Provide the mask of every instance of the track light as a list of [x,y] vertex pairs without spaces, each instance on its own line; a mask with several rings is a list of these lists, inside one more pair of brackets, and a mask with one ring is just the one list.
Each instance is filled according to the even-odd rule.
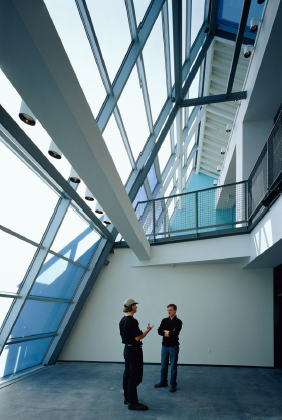
[[232,125],[230,124],[229,123],[226,127],[226,132],[229,133],[230,133],[232,129]]
[[111,223],[110,219],[108,218],[106,214],[104,216],[103,223],[106,225],[110,225]]
[[220,172],[221,170],[221,166],[219,164],[217,167],[217,172]]
[[22,99],[22,101],[20,107],[19,118],[28,125],[33,126],[36,124],[36,118],[32,112]]
[[215,179],[213,182],[213,186],[214,184],[216,186],[218,183],[217,179],[216,181]]
[[224,155],[226,152],[226,148],[221,148],[221,155]]
[[258,5],[259,4],[263,4],[265,0],[257,0]]
[[254,33],[258,30],[258,27],[260,20],[258,17],[253,17],[255,18],[252,18],[250,25],[250,30],[253,34]]
[[70,181],[77,184],[81,182],[81,180],[79,176],[76,171],[72,168],[71,167],[71,171],[69,179]]
[[86,188],[85,195],[85,199],[89,201],[94,201],[94,197],[93,195],[87,187]]
[[97,200],[96,202],[95,209],[95,213],[99,214],[100,215],[104,214],[104,212],[102,208],[98,202]]
[[245,58],[249,58],[251,55],[253,48],[253,46],[251,45],[246,45],[244,49],[244,56]]
[[62,155],[62,153],[52,139],[49,147],[48,154],[52,157],[56,159],[61,159]]

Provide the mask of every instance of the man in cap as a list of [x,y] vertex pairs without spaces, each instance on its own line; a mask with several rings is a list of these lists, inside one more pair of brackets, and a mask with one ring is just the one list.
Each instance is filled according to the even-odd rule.
[[143,363],[142,340],[149,332],[154,327],[148,324],[146,331],[143,333],[139,328],[138,321],[134,319],[134,315],[137,311],[137,302],[132,299],[127,299],[124,303],[124,307],[123,312],[125,312],[125,316],[121,320],[119,324],[120,332],[122,339],[122,343],[125,345],[124,350],[125,368],[123,378],[124,399],[124,403],[128,405],[128,409],[133,410],[147,410],[149,407],[138,402],[137,387],[142,381],[143,373]]
[[175,392],[177,385],[176,378],[177,380],[177,365],[179,350],[179,334],[181,330],[182,326],[182,321],[176,316],[177,306],[174,304],[167,305],[168,317],[163,319],[158,330],[158,334],[163,337],[162,343],[161,360],[161,378],[160,382],[155,385],[155,388],[168,387],[168,380],[167,382],[169,360],[170,358],[171,368],[170,392]]

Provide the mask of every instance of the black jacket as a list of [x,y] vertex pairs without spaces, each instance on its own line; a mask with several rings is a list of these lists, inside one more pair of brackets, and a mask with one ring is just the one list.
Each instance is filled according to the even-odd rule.
[[[170,317],[164,318],[161,322],[160,326],[158,329],[158,334],[162,336],[163,336],[163,338],[162,345],[166,347],[174,346],[178,346],[179,344],[179,334],[181,330],[182,326],[182,321],[175,316],[171,321]],[[166,330],[170,332],[168,337],[164,337],[164,330]]]

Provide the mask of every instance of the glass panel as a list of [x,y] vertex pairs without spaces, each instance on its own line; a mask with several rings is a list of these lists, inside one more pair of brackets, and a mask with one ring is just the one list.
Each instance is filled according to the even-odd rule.
[[201,26],[202,26],[204,18],[204,14],[205,0],[192,0],[192,9],[191,30],[191,44],[192,46],[194,42],[199,31]]
[[136,18],[137,26],[138,26],[141,21],[142,21],[144,16],[151,1],[149,0],[134,0],[134,5]]
[[131,42],[131,38],[130,33],[124,0],[88,0],[87,4],[94,28],[108,72],[111,81],[113,81],[116,74],[121,64],[125,54]]
[[[239,25],[242,9],[244,1],[242,0],[220,0],[219,4],[218,15],[218,19],[223,22]],[[252,1],[248,17],[246,28],[250,29],[250,22],[253,17],[258,17],[259,19],[262,15],[264,4],[259,4],[255,1]]]
[[62,255],[85,266],[87,265],[97,245],[97,242],[101,237],[89,226],[70,208],[67,213],[52,246],[52,251]]
[[142,201],[146,201],[148,200],[145,190],[144,186],[142,186],[139,190],[132,204],[133,208],[135,209],[136,206],[139,201],[141,202]]
[[163,143],[162,144],[161,148],[159,151],[158,156],[160,168],[160,169],[161,174],[164,170],[166,166],[171,155],[171,148],[170,135],[170,131],[169,131]]
[[86,270],[53,255],[49,254],[31,291],[30,295],[58,298],[72,299],[73,296],[82,277]]
[[123,142],[118,128],[115,119],[113,115],[112,115],[103,133],[103,137],[119,174],[122,180],[123,184],[125,184],[131,171],[131,165]]
[[8,312],[13,301],[13,299],[12,298],[0,297],[0,329],[6,316]]
[[51,217],[59,197],[36,175],[21,161],[0,141],[0,165],[2,173],[5,174],[6,181],[1,184],[1,194],[5,199],[5,205],[1,204],[0,224],[24,236],[39,243]]
[[70,304],[64,303],[60,303],[39,301],[27,300],[21,312],[11,333],[11,338],[26,337],[39,334],[56,332],[60,322],[63,316],[69,305]]
[[149,183],[152,194],[157,184],[157,179],[154,164],[153,164],[147,176]]
[[[0,230],[0,254],[1,258],[0,263],[0,291],[16,293],[23,279],[35,253],[37,248],[21,240]],[[17,263],[15,265],[15,258]]]
[[[94,116],[97,116],[99,111],[106,96],[106,92],[99,73],[94,57],[81,20],[75,1],[64,1],[44,0],[67,54],[78,79],[82,89]],[[98,3],[91,0],[87,6],[91,8],[92,3]],[[99,2],[99,10],[106,1]]]
[[146,114],[143,98],[142,91],[140,88],[136,66],[135,66],[128,80],[121,96],[118,102],[118,104],[128,138],[135,161],[142,150],[150,133],[149,130]]
[[166,80],[165,67],[164,52],[162,28],[161,14],[157,19],[143,51],[143,55],[146,74],[151,106],[153,121],[155,122],[167,98]]
[[13,344],[5,346],[3,351],[0,357],[0,377],[1,377],[15,373],[33,366],[39,365],[41,363],[44,356],[52,340],[52,337],[48,338]]

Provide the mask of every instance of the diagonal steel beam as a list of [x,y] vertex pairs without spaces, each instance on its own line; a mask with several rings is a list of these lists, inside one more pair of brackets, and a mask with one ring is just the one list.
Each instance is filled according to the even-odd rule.
[[116,106],[113,111],[117,125],[121,135],[125,148],[131,164],[132,168],[134,169],[137,167],[136,166],[132,151],[123,122],[118,106]]
[[228,96],[227,98],[225,94],[215,95],[205,96],[197,98],[190,99],[182,101],[181,107],[187,107],[203,105],[210,104],[235,101],[246,99],[247,95],[247,91],[241,91],[243,92],[238,92],[230,93],[229,98]]
[[163,6],[162,11],[162,23],[163,35],[164,45],[165,65],[166,75],[167,91],[167,95],[169,99],[171,96],[172,89],[171,68],[170,44],[169,29],[168,7],[167,1],[166,1]]
[[[138,28],[138,34],[139,42],[132,41],[112,85],[113,92],[112,95],[108,95],[100,110],[97,119],[97,124],[102,134],[112,113],[122,92],[134,66],[139,56],[142,51],[149,36],[156,20],[160,12],[165,0],[152,0],[147,11],[144,19],[142,23]],[[89,17],[86,12],[85,5],[85,0],[76,0],[77,5],[88,39],[91,45],[91,27],[89,23]]]
[[168,118],[156,143],[142,171],[140,171],[136,179],[135,183],[128,194],[131,201],[133,201],[138,192],[140,187],[144,182],[157,154],[158,153],[165,138],[179,110],[179,107],[175,104]]
[[[152,154],[155,153],[153,157],[155,158],[161,146],[161,143],[157,149],[154,146],[159,134],[162,129],[162,133],[159,138],[162,136],[162,143],[166,136],[163,128],[167,127],[167,123],[164,127],[165,122],[170,120],[169,128],[171,127],[173,120],[171,120],[171,115],[173,112],[176,117],[175,108],[172,108],[173,104],[168,97],[154,127],[154,134],[149,137],[141,155],[140,156],[137,161],[137,171],[132,172],[127,182],[125,188],[132,202],[142,184],[144,178],[143,175],[145,169],[144,165],[146,164],[146,172],[150,170],[147,165],[149,157],[151,158]],[[182,71],[182,82],[186,79],[192,63],[195,59],[195,63],[191,71],[194,75],[188,77],[185,84],[188,90],[199,68],[207,50],[214,36],[208,35],[208,42],[207,42],[205,30],[206,26],[203,24],[193,45],[190,52],[190,60],[188,60],[184,63]],[[172,97],[175,92],[174,87],[172,93]],[[201,48],[200,54],[198,53]]]
[[251,3],[251,0],[245,0],[244,3],[242,10],[239,27],[238,30],[236,40],[234,53],[230,70],[227,87],[226,94],[226,98],[230,97],[234,81],[237,65],[238,63],[241,50],[241,46],[243,41],[244,33],[247,22],[248,17]]
[[217,26],[217,16],[218,12],[219,0],[212,0],[211,6],[210,19],[210,28],[209,32],[211,35],[215,35],[215,33]]
[[182,0],[174,0],[172,3],[173,27],[173,35],[174,57],[175,83],[175,100],[176,104],[180,104],[182,99]]

